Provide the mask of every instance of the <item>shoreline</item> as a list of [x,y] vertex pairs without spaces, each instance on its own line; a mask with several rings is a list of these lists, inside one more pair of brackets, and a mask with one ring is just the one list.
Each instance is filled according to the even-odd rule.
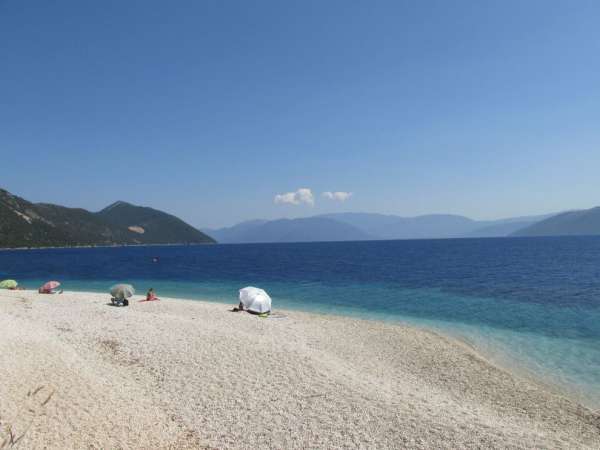
[[[600,412],[600,405],[596,396],[592,399],[586,397],[585,391],[577,389],[577,385],[562,383],[555,379],[538,373],[517,357],[502,350],[489,351],[482,347],[479,342],[459,331],[448,329],[431,324],[414,322],[406,318],[395,318],[373,317],[333,311],[322,311],[298,308],[276,308],[276,312],[305,314],[325,318],[329,317],[370,322],[410,328],[431,333],[442,339],[447,339],[455,344],[464,346],[488,364],[513,376],[524,379],[570,401],[580,404],[591,411]],[[234,306],[235,301],[229,302],[207,298],[174,297],[160,296],[170,301],[177,301],[217,305]],[[84,288],[80,290],[71,288],[67,291],[72,294],[102,296],[108,295],[104,289],[99,289],[95,291]],[[37,290],[27,288],[22,291],[37,294]],[[140,293],[133,297],[141,297]]]
[[[518,358],[503,351],[487,351],[483,348],[471,337],[466,336],[459,331],[454,332],[450,330],[441,328],[431,324],[416,323],[404,318],[366,317],[332,311],[325,312],[316,310],[287,308],[276,308],[276,312],[287,314],[305,314],[310,316],[338,318],[384,324],[414,329],[434,334],[439,338],[448,340],[457,345],[463,346],[488,364],[512,376],[524,379],[570,401],[580,404],[591,411],[600,412],[600,404],[595,396],[593,401],[586,397],[585,392],[569,384],[562,384],[556,380],[537,373]],[[171,296],[159,296],[169,301],[211,304],[215,306],[235,306],[233,301],[229,302],[206,298],[169,297]],[[108,296],[105,290],[69,289],[68,293],[81,295]],[[28,292],[37,295],[37,290],[26,288],[22,292]],[[133,296],[142,298],[141,293]]]
[[[31,291],[0,291],[0,366],[6,374],[0,389],[0,417],[12,424],[16,433],[23,432],[22,446],[55,448],[86,446],[136,448],[299,448],[312,447],[475,448],[573,447],[592,448],[600,446],[600,415],[530,379],[525,379],[486,358],[468,343],[436,331],[411,325],[282,309],[266,320],[244,313],[230,313],[226,304],[206,301],[167,298],[159,302],[131,302],[129,308],[109,307],[107,294],[68,292],[61,295],[41,295]],[[41,385],[36,405],[31,393]]]
[[84,245],[60,246],[25,247],[0,247],[0,251],[12,251],[35,250],[62,249],[78,249],[101,248],[111,248],[134,247],[160,247],[183,246],[192,246],[215,245],[219,242],[207,242],[205,243],[176,243],[154,244],[126,244]]
[[584,392],[577,389],[573,386],[559,383],[558,381],[544,377],[528,366],[521,360],[510,354],[502,351],[488,352],[471,339],[458,333],[454,334],[448,331],[440,330],[433,327],[414,325],[410,323],[401,323],[401,325],[418,328],[448,339],[459,345],[463,345],[470,351],[474,353],[488,364],[495,367],[498,370],[503,371],[512,376],[526,380],[555,395],[560,396],[572,402],[579,404],[583,407],[600,414],[600,405],[597,400],[593,401],[586,400]]

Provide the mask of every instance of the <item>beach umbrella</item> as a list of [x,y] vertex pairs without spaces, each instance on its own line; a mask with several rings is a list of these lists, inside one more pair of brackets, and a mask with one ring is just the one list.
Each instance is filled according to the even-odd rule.
[[118,284],[111,287],[110,293],[114,298],[121,299],[130,298],[135,294],[135,290],[133,286],[128,284]]
[[0,282],[0,289],[13,289],[17,287],[18,285],[17,281],[8,279],[10,280],[4,280]]
[[61,283],[57,281],[48,281],[39,289],[42,291],[49,292],[57,288],[61,285]]
[[239,298],[245,309],[249,311],[261,314],[271,312],[271,298],[264,290],[254,287],[245,287],[239,291]]

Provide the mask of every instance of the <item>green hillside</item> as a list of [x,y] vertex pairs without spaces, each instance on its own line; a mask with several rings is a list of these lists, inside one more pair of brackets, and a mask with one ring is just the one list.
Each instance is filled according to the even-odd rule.
[[126,230],[130,237],[141,243],[170,242],[201,243],[214,241],[209,237],[180,219],[172,215],[147,207],[142,207],[119,201],[100,211],[97,216],[117,229]]
[[[12,194],[0,188],[0,248],[29,247],[101,245],[162,244],[190,244],[213,243],[213,239],[177,218],[166,213],[149,208],[138,207],[120,202],[96,214],[83,209],[41,203],[35,204]],[[115,205],[127,205],[117,207]]]

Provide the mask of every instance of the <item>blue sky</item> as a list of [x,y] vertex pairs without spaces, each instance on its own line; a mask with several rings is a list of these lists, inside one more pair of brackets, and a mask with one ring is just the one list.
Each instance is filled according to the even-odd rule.
[[[197,226],[222,226],[246,219],[302,216],[331,211],[363,211],[413,215],[438,212],[455,213],[486,219],[600,205],[600,26],[600,2],[594,1],[363,1],[242,1],[114,2],[0,0],[0,154],[3,168],[0,186],[26,198],[97,210],[118,199],[168,210]],[[296,192],[300,187],[312,190],[314,205],[289,196],[274,201],[277,194]],[[345,201],[323,198],[322,192],[352,192]]]

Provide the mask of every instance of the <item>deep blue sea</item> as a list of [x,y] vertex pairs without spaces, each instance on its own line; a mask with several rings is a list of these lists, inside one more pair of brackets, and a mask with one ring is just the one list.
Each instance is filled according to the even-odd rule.
[[[237,303],[237,290],[248,285],[262,287],[272,295],[274,307],[412,323],[454,335],[469,342],[497,363],[548,382],[593,407],[600,407],[600,237],[565,237],[561,238],[516,238],[315,243],[145,247],[0,251],[0,279],[14,278],[27,287],[36,288],[46,280],[62,280],[64,289],[106,292],[116,282],[133,283],[141,295],[152,286],[159,295],[195,299],[205,299],[232,304]],[[151,261],[154,256],[160,257],[158,263]]]

